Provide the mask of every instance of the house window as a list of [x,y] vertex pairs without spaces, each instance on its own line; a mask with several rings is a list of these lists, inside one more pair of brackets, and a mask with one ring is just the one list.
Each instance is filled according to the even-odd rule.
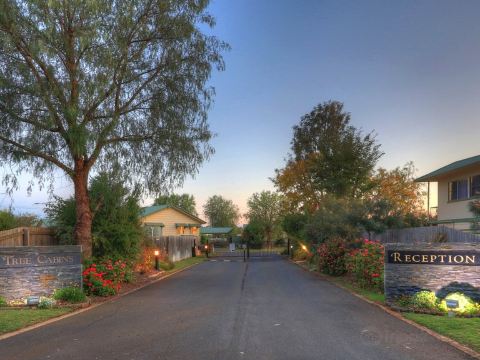
[[182,235],[183,235],[185,231],[184,226],[178,226],[177,229],[177,234]]
[[449,199],[450,201],[455,200],[463,200],[468,198],[469,196],[468,192],[469,190],[469,183],[468,179],[461,179],[463,180],[454,181],[449,183]]
[[161,237],[162,235],[162,230],[163,230],[162,226],[156,225],[148,225],[144,226],[145,235],[151,238],[152,239],[157,239]]
[[473,197],[480,196],[480,175],[476,175],[476,176],[471,177],[470,182],[471,182],[470,191],[470,197]]

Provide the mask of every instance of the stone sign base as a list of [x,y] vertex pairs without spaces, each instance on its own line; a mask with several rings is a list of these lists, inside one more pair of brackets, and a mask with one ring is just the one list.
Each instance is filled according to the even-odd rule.
[[459,292],[469,297],[476,302],[480,302],[480,244],[473,244],[446,243],[442,244],[385,244],[385,294],[386,302],[391,304],[398,298],[402,296],[411,296],[420,291],[424,290],[433,291],[440,298],[445,298],[449,293]]
[[71,286],[82,287],[82,277],[81,246],[67,245],[69,246],[49,246],[27,247],[0,247],[0,295],[8,301],[25,301],[28,296],[51,296],[56,289]]

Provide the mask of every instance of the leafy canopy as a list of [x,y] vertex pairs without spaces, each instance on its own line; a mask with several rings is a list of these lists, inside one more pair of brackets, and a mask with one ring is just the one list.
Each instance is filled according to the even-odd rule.
[[3,179],[13,187],[17,185],[16,175],[23,171],[31,172],[42,183],[53,179],[52,169],[59,168],[73,178],[81,171],[110,169],[113,164],[120,164],[125,179],[132,183],[142,183],[148,191],[156,192],[183,181],[184,177],[197,171],[199,166],[214,150],[207,144],[212,136],[206,121],[213,90],[206,85],[213,67],[221,70],[224,66],[221,54],[229,46],[213,36],[202,33],[201,27],[214,27],[214,19],[206,11],[209,0],[181,1],[139,0],[121,1],[99,0],[40,1],[36,0],[0,0],[0,165],[12,165],[15,170]]
[[301,208],[310,212],[315,211],[322,199],[327,195],[338,197],[350,196],[358,197],[370,187],[370,177],[379,158],[383,155],[373,133],[364,134],[350,124],[350,113],[344,112],[342,103],[335,101],[329,101],[318,105],[309,113],[302,117],[299,124],[293,127],[294,133],[291,145],[292,153],[284,169],[277,169],[274,182],[278,189],[286,195],[293,203],[291,208]]
[[196,209],[196,204],[194,196],[189,194],[183,193],[185,194],[178,194],[162,195],[156,198],[153,205],[166,205],[175,206],[184,210],[189,213],[193,215],[198,216]]
[[236,227],[235,223],[236,224],[240,218],[240,214],[238,206],[233,203],[233,201],[226,199],[219,195],[215,195],[210,197],[204,205],[203,208],[205,216],[209,219],[210,226],[217,227]]
[[247,200],[248,211],[246,215],[250,222],[255,222],[261,230],[263,237],[267,239],[267,242],[271,242],[273,234],[281,230],[281,219],[283,212],[283,197],[278,193],[270,191],[263,191],[259,193],[255,193]]

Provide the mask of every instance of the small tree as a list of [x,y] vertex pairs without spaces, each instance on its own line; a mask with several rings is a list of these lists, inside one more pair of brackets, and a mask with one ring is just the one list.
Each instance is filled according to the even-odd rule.
[[214,195],[207,200],[203,207],[205,215],[209,220],[210,226],[217,227],[235,227],[240,217],[239,207],[233,203],[233,201],[226,199],[219,195]]
[[196,216],[198,216],[196,209],[196,204],[194,196],[189,194],[184,193],[180,195],[178,194],[162,195],[156,198],[153,205],[166,205],[175,206],[182,209],[187,212]]
[[277,193],[269,191],[263,191],[260,193],[255,193],[247,200],[248,210],[246,216],[251,222],[253,221],[261,227],[263,235],[266,238],[267,246],[271,248],[272,242],[272,235],[280,229],[280,225],[282,213],[282,206],[283,200],[282,196]]
[[17,224],[16,221],[15,217],[11,211],[7,210],[0,210],[0,231],[15,228]]
[[[126,188],[121,178],[115,175],[103,173],[93,178],[89,189],[93,208],[93,256],[98,257],[108,257],[133,258],[137,255],[142,238],[142,230],[139,222],[140,208],[138,204],[140,194],[138,190],[130,191]],[[74,243],[75,210],[75,199],[72,197],[68,199],[62,199],[57,197],[54,201],[48,204],[46,210],[49,220],[53,223],[62,242],[68,244]]]

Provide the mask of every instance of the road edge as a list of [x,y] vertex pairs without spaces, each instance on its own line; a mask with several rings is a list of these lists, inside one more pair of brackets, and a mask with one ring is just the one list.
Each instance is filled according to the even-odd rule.
[[304,267],[300,264],[290,259],[288,259],[289,262],[297,266],[307,273],[311,274],[320,278],[328,282],[333,285],[338,287],[346,291],[360,299],[383,310],[383,311],[396,318],[404,322],[409,324],[443,342],[448,344],[472,357],[476,359],[480,359],[480,353],[450,338],[440,334],[426,327],[404,317],[400,313],[393,310],[384,305],[371,300],[363,296],[344,286],[333,281],[327,277],[320,273],[315,271],[310,271]]
[[87,311],[92,310],[96,308],[105,304],[113,302],[123,297],[163,280],[200,264],[204,262],[199,262],[173,272],[172,272],[158,278],[146,284],[144,284],[137,288],[132,289],[109,299],[86,307],[75,310],[63,315],[49,319],[45,321],[34,324],[15,331],[0,335],[0,341],[16,336],[21,334],[50,324],[67,318],[75,316]]

